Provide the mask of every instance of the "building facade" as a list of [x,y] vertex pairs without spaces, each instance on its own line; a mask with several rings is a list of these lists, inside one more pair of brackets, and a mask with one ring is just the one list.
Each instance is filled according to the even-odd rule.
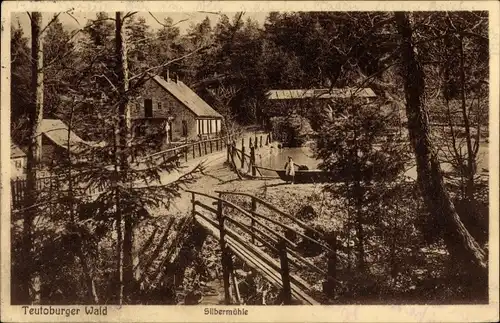
[[151,131],[159,131],[164,134],[165,140],[169,142],[188,141],[192,141],[219,136],[222,130],[222,121],[223,117],[202,99],[197,94],[181,81],[177,79],[164,78],[160,76],[155,76],[147,81],[144,85],[141,94],[137,103],[131,110],[133,122],[133,131],[135,135],[144,135]]
[[25,176],[26,172],[26,164],[27,158],[25,153],[17,146],[12,144],[11,147],[11,154],[10,158],[11,162],[11,178],[16,178]]

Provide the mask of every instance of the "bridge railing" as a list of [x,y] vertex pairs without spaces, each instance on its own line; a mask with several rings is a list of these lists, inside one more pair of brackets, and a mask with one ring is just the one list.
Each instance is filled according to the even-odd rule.
[[[324,270],[318,267],[300,255],[296,244],[286,238],[286,234],[283,236],[270,229],[266,223],[252,219],[250,227],[250,230],[255,231],[257,225],[271,231],[287,244],[289,254],[301,262],[308,268],[312,270],[326,278],[323,290],[327,295],[333,295],[337,281],[336,276],[337,259],[343,256],[337,252],[337,235],[335,231],[326,234],[318,231],[306,223],[282,210],[259,198],[251,194],[242,192],[222,191],[216,191],[221,198],[225,196],[242,196],[250,198],[251,202],[251,207],[248,211],[256,218],[269,222],[279,227],[285,232],[291,232],[295,235],[299,236],[304,240],[306,240],[320,248],[327,256],[327,269]],[[280,217],[286,219],[317,238],[316,239],[307,234],[303,233],[282,221]],[[265,215],[257,211],[259,205],[264,207],[279,217],[275,218]],[[253,244],[256,241],[252,240]]]
[[242,176],[238,169],[244,169],[248,166],[247,174],[251,174],[254,178],[258,173],[262,176],[259,169],[256,166],[256,157],[255,153],[258,149],[271,144],[272,142],[272,133],[267,133],[265,134],[255,135],[255,137],[248,137],[248,146],[245,146],[245,140],[243,137],[241,140],[241,149],[237,148],[236,140],[233,140],[228,147],[228,153],[227,157],[228,163],[232,165],[241,180]]
[[204,156],[217,151],[223,151],[231,143],[232,137],[220,137],[197,141],[188,143],[174,147],[158,152],[145,156],[140,159],[143,161],[148,161],[152,163],[159,161],[167,162],[168,161],[179,161],[183,159],[187,162],[189,160]]
[[[246,210],[240,206],[226,200],[221,196],[229,192],[219,192],[219,198],[202,192],[188,191],[192,193],[193,216],[198,215],[206,221],[219,229],[221,248],[223,252],[222,260],[223,268],[232,268],[232,264],[224,253],[227,249],[225,236],[228,236],[242,244],[246,248],[253,251],[255,256],[281,274],[280,284],[283,289],[283,301],[288,304],[291,300],[292,290],[290,282],[306,290],[310,289],[309,285],[304,280],[290,274],[290,265],[296,268],[309,269],[326,278],[326,284],[325,289],[332,290],[335,279],[336,255],[335,243],[330,247],[276,220],[255,212],[257,202],[267,203],[247,193],[252,199],[252,210]],[[320,268],[300,254],[296,244],[284,235],[268,226],[265,220],[292,231],[299,235],[320,245],[328,252],[328,269],[326,270]],[[231,208],[250,220],[250,224],[245,223],[224,212],[224,206]],[[197,195],[207,197],[215,201],[217,209],[196,199]],[[257,246],[256,240],[271,253],[279,257],[279,263],[273,262],[270,256]],[[198,207],[215,215],[217,220],[212,219],[201,212]],[[244,239],[243,235],[235,231],[230,227],[237,228],[250,237],[250,241]],[[229,286],[229,276],[224,275],[225,288]],[[295,293],[300,293],[294,289]]]
[[[224,199],[200,192],[188,191],[192,193],[192,215],[201,217],[219,230],[219,240],[222,253],[223,281],[224,281],[225,299],[226,304],[230,304],[230,277],[233,267],[231,255],[227,242],[227,236],[235,240],[251,252],[240,250],[234,253],[243,257],[256,257],[253,261],[263,263],[270,267],[281,274],[281,278],[279,284],[276,280],[277,277],[271,277],[273,273],[268,273],[267,278],[277,286],[281,285],[283,289],[283,302],[286,304],[291,304],[292,295],[291,282],[300,283],[290,277],[290,271],[288,267],[289,257],[286,242],[276,239],[270,239],[271,243],[264,238],[267,234],[262,230],[257,229],[251,230],[249,226],[230,217],[223,212],[223,207],[228,206],[251,218],[258,221],[249,213],[240,207]],[[229,222],[260,241],[270,249],[280,255],[280,263],[276,264],[275,262],[271,261],[271,257],[244,239],[241,235],[237,233],[228,226]],[[214,200],[217,208],[207,205],[196,199],[196,195],[207,197]],[[198,211],[197,206],[215,215],[217,220],[211,218]],[[260,231],[260,236],[255,233]],[[238,290],[235,295],[239,295]],[[232,284],[236,287],[238,284]]]

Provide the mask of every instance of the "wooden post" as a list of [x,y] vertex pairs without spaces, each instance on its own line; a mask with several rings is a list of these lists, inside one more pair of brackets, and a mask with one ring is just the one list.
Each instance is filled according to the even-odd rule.
[[282,299],[284,305],[291,305],[292,302],[291,295],[290,276],[286,246],[286,242],[284,239],[280,238],[278,246],[280,261],[281,273],[283,290],[282,288]]
[[233,162],[235,168],[236,170],[237,166],[235,163],[236,149],[236,144],[234,140],[233,141],[231,147],[231,158]]
[[[225,296],[226,298],[226,294],[229,294],[229,297],[230,301],[226,303],[228,305],[233,303],[233,295],[235,299],[236,297],[236,304],[240,304],[241,300],[237,284],[238,284],[234,273],[233,259],[232,254],[230,249],[227,245],[224,252],[226,259],[227,263],[226,265],[228,273],[229,288],[229,292],[227,293],[225,292]],[[233,294],[229,285],[231,284],[231,280],[233,285],[234,291],[234,295]],[[231,277],[232,279],[230,280]]]
[[252,176],[256,176],[255,161],[255,147],[251,146],[250,149],[250,162],[252,170]]
[[269,134],[267,134],[266,137],[265,145],[267,145],[265,146],[269,145]]
[[208,153],[207,146],[207,141],[204,141],[204,147],[205,155],[209,154]]
[[272,132],[270,132],[269,135],[269,139],[270,145],[273,141],[273,139]]
[[[255,234],[254,228],[255,224],[255,220],[254,217],[252,217],[251,222],[251,228],[252,236],[251,238],[252,244],[255,244],[255,238],[254,234]],[[252,215],[256,212],[257,202],[256,204],[256,200],[252,195],[251,200],[251,207]]]
[[15,209],[17,205],[16,196],[16,180],[11,180],[11,201],[13,208],[14,209]]
[[245,154],[245,146],[242,146],[241,155],[241,166],[242,170],[244,168]]
[[213,142],[211,139],[210,144],[210,153],[213,153]]
[[195,157],[195,145],[193,142],[192,146],[193,160]]
[[232,266],[232,260],[231,262],[231,270],[232,282],[235,294],[236,301],[238,305],[240,305],[242,304],[240,291],[239,290],[239,286],[238,281],[235,274],[234,269]]
[[191,200],[192,206],[192,215],[194,218],[195,212],[195,194],[196,193],[192,192],[192,196]]
[[255,135],[255,139],[254,144],[255,148],[258,148],[258,138],[256,134]]
[[227,154],[227,162],[230,163],[231,148],[230,145],[227,144],[226,146]]
[[202,155],[201,144],[200,140],[198,143],[198,147],[199,157],[203,156]]
[[252,147],[252,139],[250,136],[249,141],[249,147]]
[[334,230],[328,237],[327,243],[332,250],[328,253],[327,264],[327,276],[323,285],[323,291],[327,296],[331,297],[335,296],[336,275],[337,253],[337,238],[336,233]]
[[220,237],[220,246],[222,254],[222,259],[223,279],[224,285],[225,305],[231,305],[230,284],[230,259],[227,258],[231,257],[226,248],[225,238],[224,219],[222,207],[223,207],[220,197],[217,203],[217,215],[219,223]]
[[260,147],[263,147],[262,140],[262,135],[260,135],[259,142]]

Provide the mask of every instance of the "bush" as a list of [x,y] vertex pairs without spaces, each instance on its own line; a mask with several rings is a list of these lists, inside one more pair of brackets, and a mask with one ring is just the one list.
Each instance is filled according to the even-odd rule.
[[274,138],[275,138],[283,142],[285,146],[294,147],[299,147],[303,145],[310,137],[314,132],[311,127],[310,123],[308,119],[303,117],[296,114],[292,114],[285,117],[275,117],[271,118],[271,124]]

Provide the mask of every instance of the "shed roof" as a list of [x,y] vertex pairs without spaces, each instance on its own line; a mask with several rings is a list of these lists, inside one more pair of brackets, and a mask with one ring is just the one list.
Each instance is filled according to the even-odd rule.
[[216,111],[208,104],[201,98],[191,89],[181,81],[168,81],[158,75],[153,77],[153,78],[158,84],[172,95],[197,116],[199,117],[222,118],[222,115]]
[[11,153],[10,157],[13,158],[22,158],[26,157],[26,155],[23,150],[20,149],[17,145],[13,144],[11,144]]
[[70,131],[67,125],[62,121],[58,119],[43,119],[40,125],[40,132],[44,134],[47,138],[55,144],[61,147],[66,149],[68,145],[68,130],[69,134],[70,150],[76,150],[77,146],[83,144],[87,143],[72,131]]
[[364,98],[376,97],[376,95],[371,88],[333,88],[331,89],[327,88],[322,89],[296,89],[274,90],[269,90],[267,93],[267,98],[271,100],[303,99],[309,98],[324,99],[329,99],[348,98],[352,96],[359,97],[366,97]]

